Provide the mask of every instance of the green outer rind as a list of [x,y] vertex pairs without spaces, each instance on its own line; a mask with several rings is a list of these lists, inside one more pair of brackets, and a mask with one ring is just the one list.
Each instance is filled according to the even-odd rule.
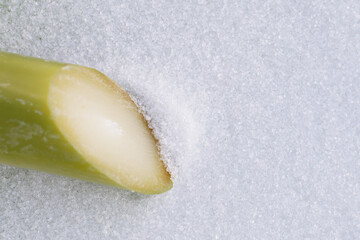
[[[52,76],[67,64],[46,61],[38,59],[0,52],[0,163],[18,167],[48,172],[51,173],[98,183],[124,188],[100,172],[89,164],[65,138],[56,125],[51,117],[47,101],[48,101],[49,82]],[[160,192],[144,192],[147,194],[155,194]]]

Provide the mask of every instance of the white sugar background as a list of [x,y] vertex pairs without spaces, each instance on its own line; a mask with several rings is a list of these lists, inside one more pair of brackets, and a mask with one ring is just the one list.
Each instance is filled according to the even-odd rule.
[[154,196],[147,196],[109,187],[1,165],[0,170],[0,239],[360,239],[360,1],[348,1],[195,1],[12,1],[0,0],[0,50],[93,67],[103,72],[130,92],[144,108],[162,145],[162,150],[171,169],[177,176],[174,188],[165,194]]

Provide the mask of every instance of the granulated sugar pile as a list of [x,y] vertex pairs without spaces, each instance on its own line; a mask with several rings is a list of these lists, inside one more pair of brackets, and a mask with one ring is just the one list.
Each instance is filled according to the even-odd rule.
[[133,96],[145,112],[161,145],[162,154],[175,178],[174,188],[165,194],[148,196],[114,188],[12,167],[0,165],[0,239],[344,239],[359,239],[360,233],[360,2],[356,0],[344,1],[195,1],[98,1],[0,1],[0,50],[96,68],[118,83]]

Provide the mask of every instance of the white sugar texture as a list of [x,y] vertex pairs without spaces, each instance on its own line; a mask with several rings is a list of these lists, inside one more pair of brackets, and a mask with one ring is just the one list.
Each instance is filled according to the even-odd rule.
[[344,239],[360,239],[360,1],[317,0],[313,1],[233,1],[229,0],[209,1],[110,1],[106,0],[82,1],[18,1],[0,1],[0,50],[92,67],[97,69],[116,81],[131,94],[145,114],[159,142],[163,158],[175,178],[174,189],[162,195],[147,196],[113,188],[7,166],[0,166],[0,239]]

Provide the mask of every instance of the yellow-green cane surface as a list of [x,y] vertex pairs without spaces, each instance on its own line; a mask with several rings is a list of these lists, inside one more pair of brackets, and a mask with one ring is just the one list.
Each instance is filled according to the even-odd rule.
[[161,191],[148,189],[145,190],[133,189],[127,186],[123,186],[99,171],[90,164],[73,146],[65,137],[59,129],[54,120],[49,108],[48,97],[51,77],[66,65],[18,55],[0,52],[0,163],[25,168],[43,171],[51,173],[85,180],[105,184],[121,187],[145,193],[158,193],[168,190],[171,185]]

